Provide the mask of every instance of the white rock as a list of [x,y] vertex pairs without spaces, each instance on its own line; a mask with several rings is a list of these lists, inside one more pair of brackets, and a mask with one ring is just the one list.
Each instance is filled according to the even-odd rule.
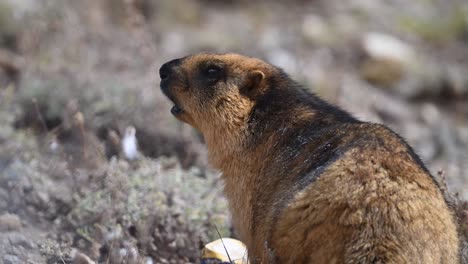
[[414,49],[409,45],[403,42],[403,41],[392,36],[380,33],[371,32],[364,36],[362,41],[362,45],[364,50],[370,57],[378,59],[390,59],[398,62],[405,63],[410,63],[413,59],[415,55]]

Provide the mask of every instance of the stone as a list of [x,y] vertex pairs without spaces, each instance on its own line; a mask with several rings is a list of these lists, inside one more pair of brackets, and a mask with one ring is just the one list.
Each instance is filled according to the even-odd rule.
[[362,45],[365,52],[368,56],[374,59],[381,59],[392,60],[401,63],[410,63],[415,55],[415,52],[412,47],[408,44],[397,38],[387,34],[371,32],[364,36],[362,40]]
[[364,36],[361,42],[362,48],[367,57],[367,59],[363,61],[360,71],[362,77],[366,80],[373,84],[385,87],[393,87],[402,80],[406,72],[408,72],[416,57],[415,52],[411,46],[393,36],[381,33],[369,33]]
[[16,231],[20,230],[22,226],[21,219],[15,214],[5,213],[0,216],[0,231]]

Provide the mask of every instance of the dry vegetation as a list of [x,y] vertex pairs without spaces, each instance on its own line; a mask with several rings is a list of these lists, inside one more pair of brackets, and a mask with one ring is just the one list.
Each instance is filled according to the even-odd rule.
[[[159,91],[157,70],[164,61],[198,51],[233,51],[263,58],[280,66],[321,96],[342,106],[362,119],[387,124],[406,138],[437,176],[440,170],[460,221],[460,233],[463,238],[463,262],[468,264],[468,204],[463,200],[468,198],[468,30],[468,6],[466,2],[454,0],[418,1],[318,1],[293,1],[287,5],[274,2],[187,0],[161,1],[139,0],[94,0],[72,1],[48,0],[0,0],[0,263],[73,263],[86,263],[86,256],[99,263],[178,263],[197,262],[202,245],[217,238],[216,227],[225,236],[232,236],[227,208],[216,173],[208,168],[202,139],[197,133],[170,116],[168,103]],[[138,161],[125,161],[119,143],[127,126],[135,126],[142,156]]]

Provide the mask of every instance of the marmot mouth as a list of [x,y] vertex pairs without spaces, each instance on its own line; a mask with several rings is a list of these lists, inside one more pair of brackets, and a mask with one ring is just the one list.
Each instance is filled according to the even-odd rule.
[[174,115],[178,115],[182,113],[183,113],[183,109],[177,105],[174,105],[171,109],[171,113]]

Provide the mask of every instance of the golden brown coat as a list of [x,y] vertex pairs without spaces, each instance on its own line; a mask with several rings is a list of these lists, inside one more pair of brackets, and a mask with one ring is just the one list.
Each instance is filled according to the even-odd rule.
[[222,172],[225,183],[224,189],[230,205],[234,226],[240,238],[247,246],[251,263],[458,263],[458,241],[454,217],[445,200],[437,183],[408,145],[396,134],[382,125],[361,122],[342,110],[323,101],[296,84],[280,69],[260,60],[235,54],[197,54],[165,63],[160,70],[162,91],[174,102],[172,113],[179,119],[201,131],[206,141],[211,163]]

